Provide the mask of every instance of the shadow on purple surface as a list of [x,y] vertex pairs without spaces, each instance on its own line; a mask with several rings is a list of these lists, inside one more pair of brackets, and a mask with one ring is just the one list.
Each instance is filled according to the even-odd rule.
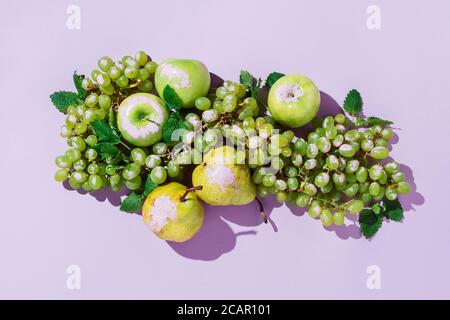
[[227,222],[231,222],[243,226],[250,227],[254,227],[262,225],[261,227],[272,227],[276,233],[278,229],[270,216],[274,208],[281,206],[273,197],[262,199],[264,206],[265,212],[268,217],[269,223],[264,224],[259,213],[256,201],[244,206],[205,206],[205,217],[204,224],[200,231],[190,240],[183,243],[167,242],[169,246],[179,254],[190,259],[204,260],[208,261],[218,259],[221,255],[233,250],[236,245],[238,237],[243,236],[256,235],[257,231],[252,229],[235,233]]

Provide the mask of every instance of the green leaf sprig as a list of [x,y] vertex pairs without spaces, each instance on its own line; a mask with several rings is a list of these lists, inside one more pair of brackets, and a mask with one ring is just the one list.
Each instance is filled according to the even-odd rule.
[[256,98],[262,86],[262,79],[260,78],[256,79],[252,74],[245,70],[241,70],[239,80],[240,78],[240,83],[246,87],[249,90],[251,97]]
[[67,113],[67,108],[70,106],[76,105],[83,102],[86,96],[86,91],[82,88],[81,83],[84,78],[84,75],[78,75],[75,70],[73,77],[73,81],[77,92],[67,91],[57,91],[50,95],[50,98],[53,104],[59,111],[63,113]]
[[385,199],[380,202],[373,204],[371,208],[366,209],[362,210],[359,216],[359,222],[361,231],[363,235],[366,239],[372,238],[378,231],[381,227],[384,219],[399,222],[404,219],[404,212],[401,204],[398,199],[394,200],[389,200]]
[[163,91],[163,99],[169,111],[169,117],[167,121],[163,124],[162,131],[162,136],[165,143],[169,145],[173,145],[172,136],[173,132],[178,129],[186,129],[184,123],[181,118],[180,109],[181,111],[182,102],[176,92],[171,86],[167,85]]

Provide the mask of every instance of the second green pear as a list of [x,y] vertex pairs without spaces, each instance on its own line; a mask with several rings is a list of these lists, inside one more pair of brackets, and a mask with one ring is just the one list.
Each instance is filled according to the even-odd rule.
[[256,188],[251,179],[250,169],[246,164],[237,164],[237,150],[230,146],[224,146],[211,150],[203,157],[203,162],[196,167],[192,176],[192,182],[194,186],[202,186],[203,190],[197,190],[196,193],[200,199],[209,204],[218,206],[235,205],[244,205],[254,201],[256,194]]

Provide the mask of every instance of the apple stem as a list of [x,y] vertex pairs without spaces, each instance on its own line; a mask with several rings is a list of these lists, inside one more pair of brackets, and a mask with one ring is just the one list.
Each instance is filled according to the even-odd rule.
[[260,214],[264,222],[265,223],[267,224],[268,223],[268,219],[266,214],[265,214],[263,205],[261,200],[257,197],[255,197],[255,199],[259,206]]
[[132,149],[122,141],[120,141],[120,145],[121,144],[125,147],[130,151]]
[[203,186],[194,186],[190,188],[187,188],[183,195],[180,197],[180,201],[183,202],[187,201],[186,200],[186,197],[189,193],[194,191],[197,190],[202,190],[203,188]]

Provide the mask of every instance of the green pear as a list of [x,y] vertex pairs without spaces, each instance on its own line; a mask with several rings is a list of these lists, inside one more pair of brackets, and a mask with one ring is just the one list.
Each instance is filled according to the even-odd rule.
[[196,193],[200,199],[209,204],[221,206],[230,205],[245,205],[255,200],[256,192],[256,188],[251,179],[250,169],[246,164],[237,164],[237,150],[230,146],[223,146],[211,150],[204,156],[203,162],[196,167],[193,172],[192,179],[193,185],[198,186],[202,186],[202,190],[197,190]]
[[160,238],[164,240],[176,242],[184,242],[192,238],[200,229],[204,220],[204,209],[194,192],[189,192],[194,190],[194,188],[189,189],[185,186],[177,182],[173,182],[157,188],[148,196],[143,205],[142,212],[144,223]]

